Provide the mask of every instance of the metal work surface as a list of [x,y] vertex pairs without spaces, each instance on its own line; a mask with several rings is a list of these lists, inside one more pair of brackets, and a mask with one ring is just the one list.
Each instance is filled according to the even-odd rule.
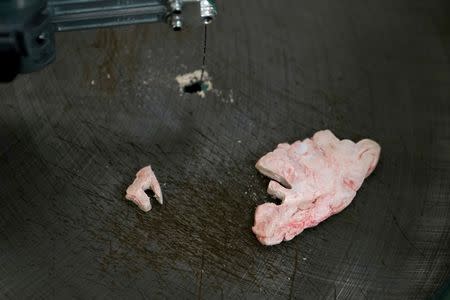
[[[209,27],[208,70],[215,88],[204,99],[195,95],[180,95],[174,76],[200,69],[203,31],[201,26],[176,34],[165,23],[61,34],[57,35],[57,61],[41,72],[19,77],[12,85],[0,86],[0,298],[37,299],[169,298],[228,299],[295,298],[301,299],[424,298],[431,295],[449,275],[450,249],[450,29],[448,1],[355,1],[303,1],[229,0],[218,2],[220,17]],[[342,138],[372,138],[382,145],[382,160],[347,209],[290,241],[274,247],[262,247],[251,232],[255,207],[271,198],[265,192],[269,180],[258,174],[253,164],[279,142],[301,140],[326,127]],[[150,163],[162,184],[165,205],[154,203],[152,212],[143,213],[123,196],[138,169]]]

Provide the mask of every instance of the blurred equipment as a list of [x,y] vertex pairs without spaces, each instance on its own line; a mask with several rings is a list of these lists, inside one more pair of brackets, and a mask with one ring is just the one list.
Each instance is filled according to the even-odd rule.
[[170,24],[175,31],[181,31],[183,24],[183,6],[187,3],[198,3],[200,14],[199,21],[205,24],[211,23],[217,13],[215,0],[82,0],[5,0],[0,2],[0,63],[2,67],[0,71],[0,82],[12,81],[19,73],[27,73],[40,70],[55,60],[55,32],[87,29],[144,23],[166,22]]

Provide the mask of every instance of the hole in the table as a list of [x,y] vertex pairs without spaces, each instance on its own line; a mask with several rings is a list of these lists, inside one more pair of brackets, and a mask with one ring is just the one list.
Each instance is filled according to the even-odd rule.
[[206,90],[207,90],[208,85],[206,84],[202,81],[197,81],[183,87],[183,91],[186,93],[191,93],[191,94],[200,92]]

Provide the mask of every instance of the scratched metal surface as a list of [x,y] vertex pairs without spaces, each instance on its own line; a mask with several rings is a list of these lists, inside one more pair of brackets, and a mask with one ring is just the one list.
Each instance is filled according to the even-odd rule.
[[[229,0],[219,3],[221,16],[210,28],[208,68],[217,92],[208,94],[205,100],[193,95],[180,95],[173,77],[197,69],[201,60],[201,26],[175,35],[164,24],[58,34],[58,59],[51,67],[39,73],[22,76],[10,86],[0,86],[0,294],[2,299],[125,298],[179,299],[196,298],[298,299],[426,298],[449,276],[450,179],[450,36],[449,5],[442,1],[330,1],[288,1],[246,0]],[[323,128],[331,128],[338,136],[354,139],[370,136],[383,146],[381,163],[345,211],[287,243],[272,247],[259,246],[250,229],[255,206],[269,200],[265,192],[268,181],[254,170],[255,161],[279,142],[302,139]],[[138,168],[151,162],[162,184],[166,203],[145,214],[123,199],[124,192]]]

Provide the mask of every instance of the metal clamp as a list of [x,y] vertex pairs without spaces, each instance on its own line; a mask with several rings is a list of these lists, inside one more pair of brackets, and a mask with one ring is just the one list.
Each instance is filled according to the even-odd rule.
[[169,7],[170,13],[170,21],[173,29],[176,31],[182,30],[183,22],[182,12],[184,3],[199,3],[200,9],[200,16],[204,24],[210,24],[214,18],[217,14],[217,9],[216,5],[215,0],[168,0]]

